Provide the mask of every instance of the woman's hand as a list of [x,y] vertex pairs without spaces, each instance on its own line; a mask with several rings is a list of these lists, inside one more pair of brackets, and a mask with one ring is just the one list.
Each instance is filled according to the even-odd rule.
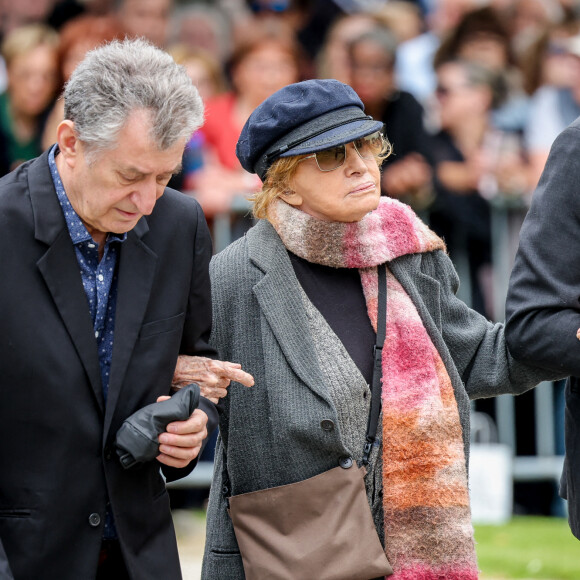
[[192,383],[197,383],[200,387],[201,395],[217,404],[219,399],[225,397],[227,393],[227,388],[232,380],[249,387],[254,386],[254,380],[252,376],[241,369],[241,364],[215,360],[206,357],[179,355],[172,383],[172,388],[177,389]]

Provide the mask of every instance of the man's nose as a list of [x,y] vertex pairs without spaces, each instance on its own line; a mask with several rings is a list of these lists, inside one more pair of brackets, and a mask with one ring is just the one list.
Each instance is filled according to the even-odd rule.
[[132,196],[132,202],[136,205],[138,212],[143,215],[147,215],[151,214],[160,193],[160,187],[154,179],[141,182],[139,189]]

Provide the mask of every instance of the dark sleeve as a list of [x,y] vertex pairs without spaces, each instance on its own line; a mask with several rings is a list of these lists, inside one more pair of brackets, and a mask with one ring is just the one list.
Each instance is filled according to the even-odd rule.
[[3,580],[13,580],[13,577],[3,545],[0,538],[0,578]]
[[189,355],[206,356],[212,358],[217,358],[217,351],[208,344],[211,331],[212,314],[211,289],[209,271],[209,264],[212,254],[212,242],[209,230],[201,207],[197,203],[197,224],[195,240],[194,259],[189,299],[180,353]]
[[7,175],[10,171],[10,164],[8,156],[8,144],[7,137],[0,126],[0,177]]
[[558,136],[553,145],[520,234],[520,241],[510,281],[506,305],[506,335],[510,351],[515,358],[533,365],[571,375],[580,375],[580,341],[576,336],[580,323],[580,181],[580,123],[577,121]]
[[[217,359],[217,353],[215,349],[209,346],[209,338],[211,330],[212,311],[211,300],[211,291],[209,273],[209,264],[212,253],[212,242],[204,215],[199,205],[197,205],[197,226],[195,239],[194,260],[189,300],[184,328],[180,354],[203,356]],[[207,430],[208,435],[204,442],[204,446],[217,425],[218,421],[217,406],[206,398],[200,397],[199,409],[203,410],[208,416]],[[162,465],[162,470],[168,482],[187,476],[197,464],[197,458],[182,470]]]

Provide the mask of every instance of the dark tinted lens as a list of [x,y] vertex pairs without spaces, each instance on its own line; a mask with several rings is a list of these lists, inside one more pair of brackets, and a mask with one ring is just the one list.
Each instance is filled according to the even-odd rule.
[[316,158],[319,168],[324,171],[330,171],[339,167],[344,163],[345,157],[345,145],[341,145],[327,150],[320,151],[316,153]]
[[382,135],[379,131],[372,134],[354,141],[354,144],[359,154],[362,158],[369,159],[381,152],[383,145]]

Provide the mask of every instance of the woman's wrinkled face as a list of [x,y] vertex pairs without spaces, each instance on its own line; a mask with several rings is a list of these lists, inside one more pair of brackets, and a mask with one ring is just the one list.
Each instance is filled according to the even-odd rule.
[[58,72],[56,51],[52,47],[45,45],[41,45],[28,52],[17,56],[12,61],[8,69],[8,78],[10,99],[13,110],[29,116],[36,116],[42,113],[51,103],[57,89],[58,81]]
[[380,198],[380,169],[374,157],[363,159],[357,153],[352,142],[346,145],[346,158],[343,165],[332,171],[321,172],[314,157],[308,157],[300,162],[290,183],[291,190],[283,196],[283,200],[312,216],[325,221],[352,222],[359,221],[368,213],[377,208]]

